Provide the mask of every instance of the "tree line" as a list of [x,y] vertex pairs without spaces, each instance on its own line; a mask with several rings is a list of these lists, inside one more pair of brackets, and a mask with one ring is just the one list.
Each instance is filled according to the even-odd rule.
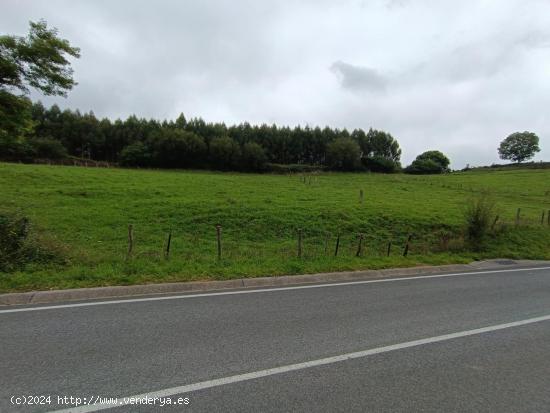
[[39,102],[30,104],[30,117],[33,127],[26,139],[4,140],[2,153],[16,161],[35,158],[62,158],[68,156],[118,163],[124,166],[167,168],[202,168],[226,170],[260,171],[269,169],[275,165],[310,166],[333,170],[353,171],[366,170],[381,172],[394,172],[400,170],[401,150],[398,143],[389,133],[372,129],[366,132],[361,129],[352,130],[301,126],[292,128],[273,125],[253,125],[246,123],[229,126],[223,123],[209,123],[200,118],[186,119],[182,113],[174,120],[143,119],[131,116],[124,120],[98,119],[92,112],[84,113],[67,109],[62,111],[56,104],[47,109]]

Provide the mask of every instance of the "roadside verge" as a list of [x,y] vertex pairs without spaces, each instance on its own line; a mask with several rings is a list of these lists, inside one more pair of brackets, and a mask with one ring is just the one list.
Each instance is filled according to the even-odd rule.
[[423,266],[404,268],[311,274],[236,279],[232,280],[170,283],[123,286],[116,286],[27,292],[0,294],[0,306],[37,304],[46,303],[113,298],[165,294],[187,293],[236,289],[288,286],[302,284],[356,281],[372,279],[447,273],[485,271],[546,266],[550,266],[550,261],[513,260],[505,259],[495,259],[484,261],[478,261],[467,264],[446,265],[438,266]]

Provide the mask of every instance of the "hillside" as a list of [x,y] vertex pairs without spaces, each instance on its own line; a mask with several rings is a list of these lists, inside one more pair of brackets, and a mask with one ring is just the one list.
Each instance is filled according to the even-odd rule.
[[[58,288],[257,276],[442,263],[466,262],[476,258],[495,257],[550,259],[550,228],[545,220],[541,226],[541,212],[550,208],[550,170],[472,171],[439,176],[326,173],[315,175],[274,175],[91,168],[0,163],[1,211],[23,215],[30,219],[32,235],[45,247],[55,252],[64,262],[32,263],[20,271],[0,274],[0,291]],[[465,247],[462,236],[465,204],[487,189],[496,202],[500,219],[484,252],[473,253]],[[216,224],[222,225],[222,259],[217,259]],[[129,224],[133,224],[134,244],[132,255],[126,260]],[[303,235],[302,258],[297,257],[297,233],[300,228]],[[401,256],[409,233],[413,235],[408,257]],[[365,234],[361,256],[356,258],[359,233]],[[172,233],[169,259],[163,254],[170,229]],[[521,225],[515,227],[516,208],[521,208]],[[341,234],[338,257],[334,257],[337,233]],[[386,257],[389,240],[392,244],[390,257]],[[360,190],[364,190],[364,201],[360,202]]]

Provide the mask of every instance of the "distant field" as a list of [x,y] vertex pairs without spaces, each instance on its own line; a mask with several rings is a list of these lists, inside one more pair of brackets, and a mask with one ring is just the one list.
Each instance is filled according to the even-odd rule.
[[[30,266],[21,272],[0,275],[0,291],[7,291],[242,277],[417,265],[468,262],[475,258],[496,257],[550,259],[550,226],[540,224],[541,212],[550,208],[550,170],[476,171],[437,176],[326,173],[318,175],[293,176],[195,172],[111,169],[0,163],[1,211],[18,212],[30,218],[34,231],[45,245],[50,245],[61,252],[68,262],[64,265]],[[462,237],[464,204],[484,190],[489,190],[498,204],[498,213],[508,225],[492,236],[486,252],[473,254],[464,248]],[[128,223],[134,226],[135,244],[133,256],[126,261]],[[216,257],[216,224],[222,224],[222,260]],[[173,234],[169,260],[163,257],[162,252],[170,228]],[[362,256],[356,257],[358,233],[364,233],[365,247]],[[303,255],[297,258],[297,229],[303,230]],[[408,234],[414,234],[409,257],[401,257]],[[517,207],[521,207],[522,225],[515,229],[514,221]],[[334,258],[336,233],[341,233],[339,256]],[[392,240],[391,256],[386,258],[387,244]],[[359,190],[364,190],[364,202],[360,203]]]

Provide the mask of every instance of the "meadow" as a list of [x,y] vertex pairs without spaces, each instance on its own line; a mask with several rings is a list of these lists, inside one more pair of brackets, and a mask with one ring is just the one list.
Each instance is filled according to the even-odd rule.
[[[248,277],[466,262],[486,258],[550,259],[550,227],[546,219],[541,224],[541,212],[550,209],[550,170],[473,171],[431,176],[337,173],[282,175],[76,167],[0,163],[0,212],[15,213],[30,218],[32,237],[64,259],[64,263],[31,263],[16,272],[0,273],[0,292],[45,289]],[[488,193],[495,202],[499,220],[482,251],[474,252],[464,243],[465,206],[482,193]],[[216,225],[222,225],[222,259],[217,257]],[[129,223],[133,226],[134,244],[131,256],[127,257]],[[408,235],[413,235],[408,256],[402,256]],[[298,231],[302,232],[302,255],[298,258],[297,247]],[[172,235],[169,256],[164,256],[169,231]],[[364,237],[361,255],[357,256],[359,233]],[[514,223],[518,207],[521,211],[520,226]],[[340,238],[338,256],[334,256],[337,234]],[[386,253],[391,240],[390,257]]]

